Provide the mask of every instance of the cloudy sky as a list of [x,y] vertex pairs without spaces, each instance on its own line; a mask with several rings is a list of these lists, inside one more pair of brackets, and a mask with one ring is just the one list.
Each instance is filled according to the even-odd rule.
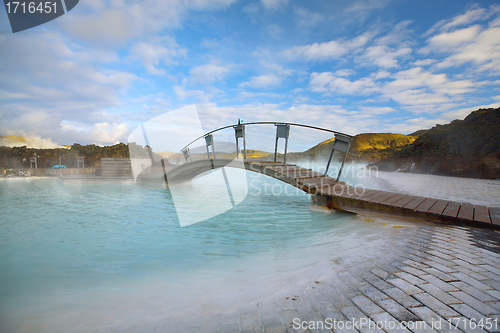
[[496,1],[429,0],[411,1],[400,0],[320,1],[265,0],[240,1],[232,0],[142,0],[82,0],[73,10],[57,19],[41,26],[13,34],[5,11],[0,9],[0,134],[38,136],[60,144],[85,143],[110,144],[126,140],[130,132],[142,123],[165,112],[195,103],[205,131],[234,122],[239,118],[249,121],[290,121],[325,127],[352,134],[364,132],[389,132],[408,133],[463,117],[479,107],[500,107],[500,4]]

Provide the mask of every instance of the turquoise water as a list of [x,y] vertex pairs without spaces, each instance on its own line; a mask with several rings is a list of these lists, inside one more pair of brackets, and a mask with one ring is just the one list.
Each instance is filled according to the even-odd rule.
[[[236,208],[203,222],[181,228],[168,189],[150,184],[93,184],[65,183],[57,179],[12,179],[0,181],[0,199],[2,210],[0,219],[0,319],[2,332],[31,332],[80,331],[108,331],[110,327],[128,327],[138,320],[137,314],[148,314],[150,321],[161,320],[184,321],[193,309],[201,313],[229,309],[237,303],[262,300],[276,293],[291,291],[302,283],[317,278],[326,272],[324,263],[336,260],[352,261],[365,255],[362,246],[381,241],[373,235],[387,231],[354,215],[341,212],[330,214],[310,211],[310,196],[272,179],[249,173],[249,195]],[[265,191],[264,183],[289,187],[288,191]]]

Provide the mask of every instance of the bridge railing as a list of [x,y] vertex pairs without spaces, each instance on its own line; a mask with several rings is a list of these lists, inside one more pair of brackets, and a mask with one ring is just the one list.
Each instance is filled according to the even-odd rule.
[[216,157],[215,145],[213,135],[215,133],[229,128],[233,128],[235,132],[235,137],[236,157],[239,158],[240,149],[239,148],[239,139],[241,138],[243,142],[243,159],[247,158],[245,127],[251,125],[272,125],[276,126],[276,132],[274,156],[274,162],[277,162],[278,144],[280,138],[285,140],[283,159],[283,163],[286,163],[288,141],[290,134],[290,129],[292,126],[312,129],[332,133],[335,139],[325,169],[324,176],[328,176],[327,175],[335,149],[336,150],[345,154],[341,164],[336,180],[339,181],[343,169],[350,147],[353,136],[340,132],[315,126],[295,123],[281,122],[254,122],[244,123],[240,118],[236,124],[224,126],[205,133],[187,144],[181,150],[187,164],[191,158],[190,146],[199,140],[204,138],[208,159],[211,161],[213,169],[213,161]]

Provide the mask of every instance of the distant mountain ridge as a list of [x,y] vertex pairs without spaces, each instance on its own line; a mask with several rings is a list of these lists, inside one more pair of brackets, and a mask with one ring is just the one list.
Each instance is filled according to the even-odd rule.
[[[418,136],[408,135],[393,133],[363,133],[357,135],[353,138],[348,156],[348,161],[363,161],[367,162],[379,160],[384,157],[386,157],[400,150],[409,145],[416,140]],[[304,158],[310,158],[315,159],[328,157],[334,143],[334,138],[324,141],[302,153],[291,153],[290,156],[297,159]]]

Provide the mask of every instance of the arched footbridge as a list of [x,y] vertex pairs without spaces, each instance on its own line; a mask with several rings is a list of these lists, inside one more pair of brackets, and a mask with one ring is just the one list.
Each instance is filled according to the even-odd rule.
[[[292,123],[272,122],[257,122],[244,124],[239,120],[238,123],[213,130],[192,141],[182,149],[185,161],[186,162],[169,170],[163,169],[165,182],[170,185],[184,182],[213,169],[222,169],[227,185],[227,178],[224,167],[238,168],[260,173],[279,180],[291,185],[312,195],[312,205],[357,213],[363,213],[393,215],[451,224],[468,225],[500,229],[500,207],[488,207],[468,203],[416,196],[407,194],[366,189],[352,186],[340,181],[342,172],[350,147],[352,136],[340,132],[313,126]],[[323,173],[286,162],[287,158],[287,147],[290,130],[292,126],[304,127],[332,133],[335,139]],[[276,126],[276,137],[274,159],[270,161],[265,161],[246,158],[245,126],[264,124]],[[235,132],[236,159],[216,158],[214,136],[216,132],[232,127]],[[206,148],[207,158],[194,160],[189,148],[193,143],[204,139]],[[336,177],[329,177],[328,172],[335,150],[344,154],[340,169]],[[278,154],[277,149],[279,139],[285,139],[285,147],[284,154]],[[239,139],[243,139],[243,151],[239,147]],[[282,162],[277,160],[279,156],[283,158]]]

